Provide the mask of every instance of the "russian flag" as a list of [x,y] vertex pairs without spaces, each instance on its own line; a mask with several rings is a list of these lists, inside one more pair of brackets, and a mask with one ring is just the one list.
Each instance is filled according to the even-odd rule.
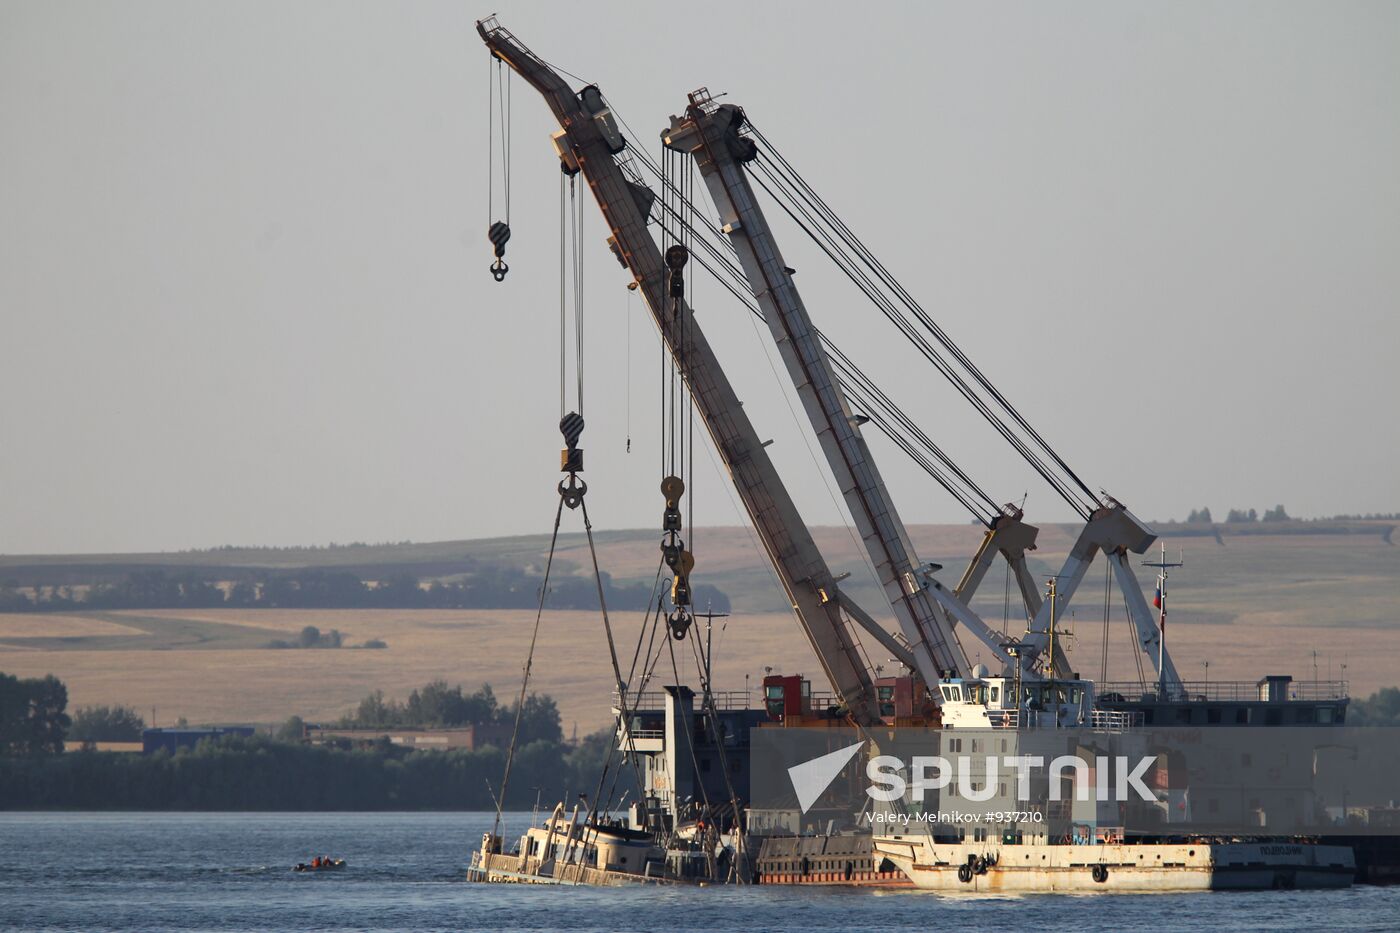
[[1162,605],[1162,593],[1161,586],[1159,583],[1154,594],[1153,605],[1154,607],[1160,609]]

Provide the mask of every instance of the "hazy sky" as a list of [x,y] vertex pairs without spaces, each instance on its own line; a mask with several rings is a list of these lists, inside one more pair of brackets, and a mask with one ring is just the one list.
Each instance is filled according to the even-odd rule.
[[[487,274],[487,57],[472,24],[493,9],[454,3],[0,2],[0,553],[166,549],[224,544],[442,539],[548,531],[557,479],[558,177],[546,107],[522,82],[515,82],[512,274],[499,286]],[[1400,509],[1395,405],[1400,396],[1400,3],[530,4],[493,0],[503,22],[543,56],[601,85],[630,125],[650,141],[696,86],[730,93],[1092,485],[1105,487],[1146,519],[1283,503],[1296,515]],[[656,334],[604,244],[602,220],[588,205],[588,476],[593,516],[602,528],[659,523]],[[915,358],[794,233],[778,230],[814,317],[1001,501],[1028,493],[1029,520],[1067,520],[1069,510]],[[717,287],[700,280],[695,305],[810,523],[840,520],[764,354],[772,349]],[[872,440],[906,521],[966,521],[959,507],[880,440]],[[699,458],[698,523],[732,524],[738,517],[708,458]]]

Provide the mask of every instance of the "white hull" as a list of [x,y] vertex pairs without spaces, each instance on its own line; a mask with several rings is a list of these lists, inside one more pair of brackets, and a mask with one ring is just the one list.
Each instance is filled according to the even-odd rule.
[[1220,843],[1071,845],[975,843],[932,843],[926,838],[906,835],[874,838],[875,854],[889,859],[919,888],[947,892],[980,893],[1091,893],[1163,892],[1226,889],[1331,888],[1351,886],[1354,875],[1354,855],[1348,846],[1294,843]]

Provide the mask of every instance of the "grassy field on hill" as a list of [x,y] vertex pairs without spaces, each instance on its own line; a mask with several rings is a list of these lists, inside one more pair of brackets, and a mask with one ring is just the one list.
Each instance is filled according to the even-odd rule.
[[[69,684],[72,705],[129,703],[167,725],[181,715],[193,722],[274,722],[294,713],[312,720],[338,717],[373,688],[398,697],[434,677],[473,687],[489,680],[503,695],[516,691],[534,612],[517,610],[304,610],[224,609],[0,614],[0,670],[29,677],[52,672]],[[1317,675],[1348,678],[1357,696],[1399,682],[1392,660],[1400,655],[1400,550],[1381,537],[1388,524],[1312,534],[1301,521],[1272,534],[1226,534],[1166,538],[1172,558],[1183,549],[1187,566],[1173,573],[1168,643],[1185,678],[1214,680],[1253,679],[1267,672],[1306,678]],[[539,564],[549,541],[535,536],[492,540],[310,550],[245,550],[178,554],[0,558],[0,581],[15,581],[20,574],[77,577],[95,568],[276,567],[332,566],[355,569],[369,579],[399,569],[428,582],[485,563]],[[743,528],[699,528],[691,537],[697,561],[694,581],[714,584],[730,596],[735,613],[716,637],[716,687],[739,690],[772,669],[818,673],[809,648],[748,532]],[[546,612],[533,686],[558,698],[567,730],[575,721],[582,732],[605,724],[612,682],[597,612]],[[1104,624],[1104,578],[1100,563],[1091,573],[1065,620],[1075,633],[1070,652],[1082,674],[1098,677]],[[619,581],[651,583],[659,560],[654,532],[619,531],[599,534],[601,565]],[[849,588],[877,617],[888,619],[855,540],[845,528],[819,528],[815,533],[834,570],[852,572]],[[910,530],[921,558],[944,564],[954,580],[981,536],[970,526],[916,526]],[[268,650],[269,641],[293,639],[307,625],[342,631],[347,644],[380,638],[386,650]],[[989,623],[1014,633],[1024,628],[1013,598],[1007,613],[1004,572],[996,566],[973,604]],[[1109,620],[1110,679],[1135,675],[1121,601],[1114,595]],[[1044,527],[1031,567],[1041,577],[1057,570],[1072,542],[1073,528]],[[626,663],[643,618],[636,612],[613,616]],[[586,563],[585,543],[575,535],[565,541],[566,572],[579,572]],[[693,666],[687,646],[677,657],[685,680]],[[1149,583],[1154,571],[1139,567],[1140,579]]]

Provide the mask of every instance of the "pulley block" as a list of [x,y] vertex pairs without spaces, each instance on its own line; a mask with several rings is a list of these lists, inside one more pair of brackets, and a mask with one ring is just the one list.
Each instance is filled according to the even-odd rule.
[[558,491],[566,507],[572,510],[577,508],[581,504],[588,487],[585,481],[580,478],[575,474],[571,473],[566,480],[561,480],[558,486]]
[[662,541],[661,548],[665,564],[674,571],[680,566],[681,556],[684,552],[684,541],[672,535]]
[[680,298],[684,296],[685,287],[683,269],[688,260],[689,254],[688,250],[683,246],[676,244],[668,248],[665,254],[665,261],[669,269],[669,293],[672,298]]
[[685,484],[678,476],[666,476],[661,482],[660,488],[666,503],[666,507],[663,516],[663,531],[670,532],[680,532],[682,525],[682,517],[679,507],[679,503],[685,489]]
[[495,260],[490,267],[494,279],[498,282],[503,281],[510,268],[504,261],[505,247],[511,236],[511,230],[507,223],[500,221],[496,221],[489,227],[488,236],[494,248]]
[[576,449],[585,425],[583,417],[575,412],[570,412],[561,419],[559,426],[567,447]]

